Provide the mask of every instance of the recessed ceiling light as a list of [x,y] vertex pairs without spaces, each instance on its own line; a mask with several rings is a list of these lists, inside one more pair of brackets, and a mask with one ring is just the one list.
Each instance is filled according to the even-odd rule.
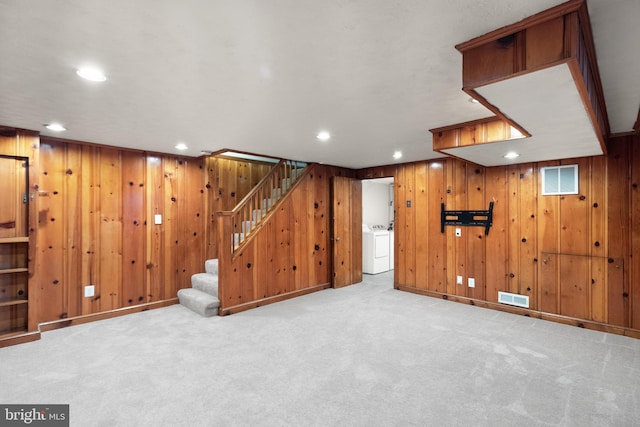
[[51,124],[46,124],[45,127],[50,130],[53,131],[59,132],[68,130],[64,127],[64,126],[58,123],[49,123]]
[[174,147],[177,149],[183,151],[188,149],[188,146],[184,143],[179,143]]
[[327,131],[321,131],[316,135],[317,139],[323,142],[324,142],[328,141],[331,137],[331,134]]
[[471,97],[467,100],[471,103],[476,104],[480,102],[476,99],[472,97]]
[[402,159],[402,152],[400,151],[395,151],[393,155],[393,158],[396,160],[400,159],[401,157]]
[[97,82],[102,82],[106,80],[106,77],[103,72],[95,68],[87,67],[77,69],[76,74],[79,76],[87,80]]
[[519,154],[515,152],[510,152],[506,154],[503,157],[507,159],[514,159],[520,156],[519,155]]

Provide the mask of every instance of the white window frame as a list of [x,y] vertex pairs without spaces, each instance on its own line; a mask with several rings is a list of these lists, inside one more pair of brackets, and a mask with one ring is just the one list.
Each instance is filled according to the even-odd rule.
[[[579,181],[578,164],[572,165],[564,165],[547,167],[543,167],[540,169],[541,179],[541,186],[542,184],[541,193],[543,195],[558,195],[575,194],[579,194]],[[562,187],[560,169],[573,169],[573,174],[574,186],[571,190],[565,191],[559,191]],[[558,188],[554,191],[546,192],[546,175],[549,170],[553,170],[557,171],[558,177]]]

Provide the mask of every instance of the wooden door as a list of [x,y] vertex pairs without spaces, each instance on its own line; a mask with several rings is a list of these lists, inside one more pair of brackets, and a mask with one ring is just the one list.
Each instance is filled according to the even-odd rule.
[[332,263],[333,267],[332,282],[333,287],[336,288],[362,282],[362,185],[360,180],[342,177],[333,177],[331,186],[332,192],[332,207],[331,216],[332,232],[331,236],[332,244]]

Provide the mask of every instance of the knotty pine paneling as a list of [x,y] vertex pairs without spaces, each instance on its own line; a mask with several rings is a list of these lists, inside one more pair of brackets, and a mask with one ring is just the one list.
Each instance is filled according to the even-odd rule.
[[[36,307],[34,311],[37,323],[102,312],[175,298],[178,289],[190,286],[190,275],[203,271],[205,258],[208,197],[205,161],[201,159],[187,159],[165,155],[151,155],[142,152],[43,138],[40,146],[38,186],[39,194],[37,266],[33,281]],[[95,286],[95,297],[84,298],[84,288],[87,284]],[[162,215],[162,224],[154,224],[154,214]]]
[[[485,168],[450,159],[398,165],[395,173],[396,223],[396,257],[395,286],[496,303],[498,290],[529,295],[531,311],[553,314],[575,319],[590,321],[640,330],[640,147],[640,136],[628,136],[611,140],[610,155],[499,167]],[[445,233],[440,232],[439,203],[446,202],[446,209],[487,209],[490,201],[494,201],[493,224],[487,237],[481,227],[462,227],[462,237],[456,237],[453,226],[445,226]],[[579,195],[540,196],[540,167],[579,164]],[[475,277],[476,288],[467,288],[468,277]],[[463,275],[464,285],[456,285],[456,275]],[[411,207],[407,207],[407,199],[412,201]]]

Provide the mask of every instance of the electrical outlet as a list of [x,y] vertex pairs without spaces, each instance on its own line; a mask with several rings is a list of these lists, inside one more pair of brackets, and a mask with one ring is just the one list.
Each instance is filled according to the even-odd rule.
[[475,287],[475,279],[473,278],[468,278],[468,287],[473,288]]
[[163,224],[162,223],[162,215],[160,214],[155,214],[154,217],[154,224],[157,225]]
[[93,285],[88,285],[84,287],[84,297],[93,297],[95,294],[95,286]]
[[456,238],[457,237],[461,237],[462,233],[461,234],[461,230],[460,228],[456,228],[455,231]]
[[461,276],[457,276],[457,281],[455,282],[459,285],[462,285],[463,283],[463,277]]

